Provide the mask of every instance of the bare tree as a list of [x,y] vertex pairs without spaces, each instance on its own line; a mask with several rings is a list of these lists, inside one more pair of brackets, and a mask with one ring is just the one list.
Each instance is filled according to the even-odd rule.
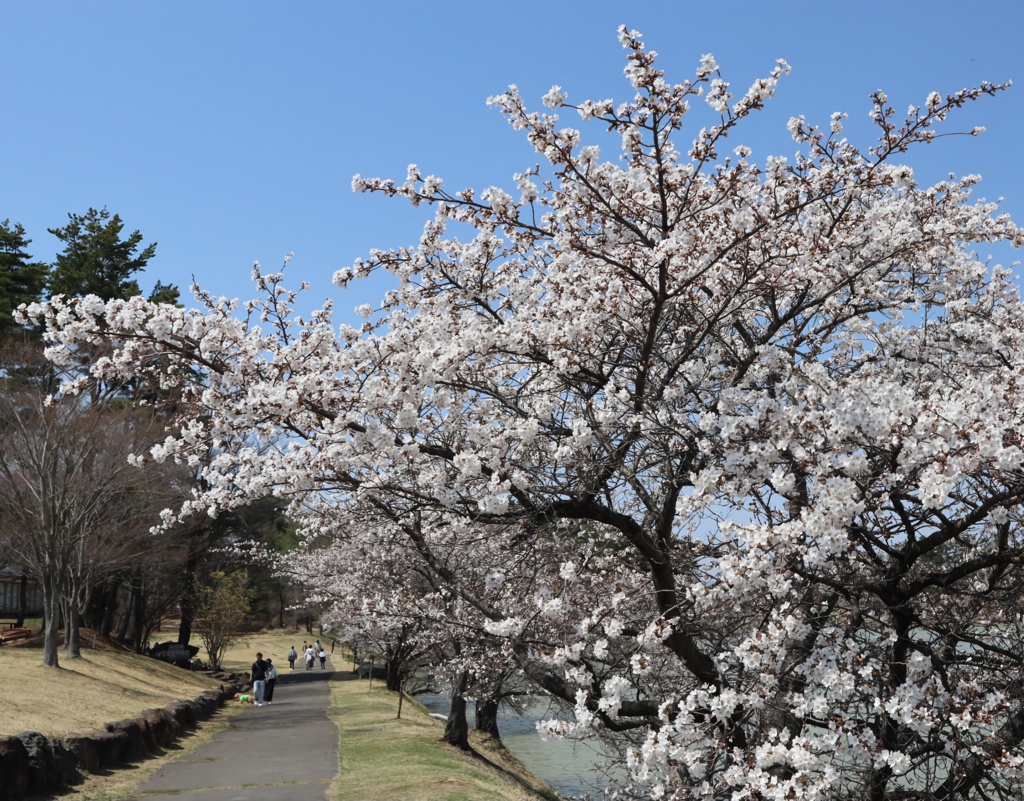
[[10,386],[0,396],[0,512],[5,550],[17,564],[40,578],[44,594],[44,665],[57,667],[58,630],[62,619],[66,622],[68,657],[79,657],[79,614],[92,589],[105,577],[132,561],[146,546],[150,528],[158,519],[158,510],[171,501],[161,490],[161,471],[139,471],[128,458],[152,440],[152,415],[110,401],[84,404],[81,398],[51,398],[37,385]]

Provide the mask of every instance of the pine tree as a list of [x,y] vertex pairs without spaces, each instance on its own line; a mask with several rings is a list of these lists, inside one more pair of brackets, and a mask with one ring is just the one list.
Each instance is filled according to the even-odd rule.
[[156,243],[151,243],[138,252],[143,237],[137,229],[124,240],[121,235],[124,225],[119,215],[113,215],[105,208],[98,210],[91,208],[83,215],[69,214],[69,222],[65,227],[47,229],[67,246],[58,256],[50,276],[48,288],[50,295],[83,296],[93,294],[105,299],[124,299],[141,294],[139,286],[133,276],[144,269],[149,260],[155,255]]
[[16,327],[13,318],[13,312],[19,305],[39,300],[46,284],[49,269],[46,264],[32,261],[32,256],[27,253],[26,249],[32,240],[26,238],[23,226],[18,223],[12,224],[8,218],[0,222],[0,332],[6,332]]

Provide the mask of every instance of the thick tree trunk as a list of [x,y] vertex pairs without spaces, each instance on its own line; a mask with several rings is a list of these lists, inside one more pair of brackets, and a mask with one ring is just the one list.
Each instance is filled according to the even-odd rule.
[[125,607],[120,619],[118,627],[117,636],[118,642],[127,642],[129,628],[131,620],[132,608],[130,600],[129,602]]
[[192,632],[193,610],[191,603],[186,603],[183,601],[181,605],[181,616],[178,633],[177,642],[186,645],[190,642]]
[[112,577],[107,587],[105,598],[103,614],[99,629],[99,634],[105,637],[109,637],[114,625],[115,618],[118,606],[119,591],[123,578],[119,575]]
[[442,739],[445,742],[463,750],[470,750],[468,739],[468,722],[466,712],[466,701],[464,694],[468,685],[468,673],[462,672],[456,688],[452,696],[450,710]]
[[500,735],[498,727],[497,718],[499,707],[499,702],[495,699],[489,699],[485,700],[477,700],[475,718],[475,726],[476,730],[490,735],[500,740]]
[[183,593],[179,604],[180,610],[180,621],[177,642],[184,645],[189,644],[192,633],[192,627],[195,611],[195,599],[192,584],[193,575],[190,571],[186,576],[186,588]]
[[194,618],[198,603],[197,597],[200,568],[206,555],[209,551],[211,536],[209,529],[193,530],[189,537],[188,554],[184,568],[182,579],[182,593],[179,603],[180,612],[181,616],[177,640],[178,644],[189,645],[191,637]]
[[60,623],[60,597],[57,580],[53,576],[43,575],[44,626],[43,666],[59,668],[58,647]]
[[386,662],[387,675],[387,689],[395,692],[399,692],[406,677],[400,662],[396,660],[390,660]]
[[143,649],[143,639],[145,628],[146,604],[146,595],[142,586],[141,579],[133,589],[132,601],[133,613],[133,622],[132,633],[133,645],[136,651],[141,653]]
[[81,658],[80,612],[76,599],[77,593],[72,592],[66,605],[65,624],[65,642],[68,659],[77,659]]

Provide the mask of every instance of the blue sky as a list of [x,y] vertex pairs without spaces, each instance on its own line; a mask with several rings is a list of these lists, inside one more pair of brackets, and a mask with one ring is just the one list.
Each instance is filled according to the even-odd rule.
[[[353,321],[352,308],[379,298],[385,285],[371,282],[343,293],[330,285],[332,273],[373,249],[414,244],[429,210],[350,191],[352,174],[403,179],[409,162],[445,179],[446,188],[513,186],[512,174],[537,162],[529,147],[484,101],[515,82],[534,109],[553,83],[568,91],[570,100],[630,97],[615,29],[621,23],[641,31],[671,81],[692,78],[702,53],[712,52],[739,94],[783,57],[794,69],[744,140],[761,160],[768,153],[793,154],[784,123],[795,114],[826,126],[831,111],[848,111],[847,134],[865,148],[869,145],[868,94],[884,87],[897,109],[986,80],[1016,82],[1010,91],[972,105],[952,121],[949,131],[987,126],[984,136],[943,138],[911,158],[920,178],[936,180],[950,173],[982,173],[981,196],[1006,198],[1003,207],[1024,224],[1024,161],[1020,151],[1024,116],[1024,8],[1016,0],[845,2],[610,2],[292,2],[1,2],[0,82],[6,102],[0,137],[5,164],[0,172],[0,216],[25,225],[34,257],[51,261],[60,243],[45,229],[64,225],[68,213],[105,206],[159,247],[140,283],[146,290],[158,279],[187,288],[193,273],[213,293],[247,298],[252,261],[274,270],[290,251],[289,284],[310,281],[313,301],[334,297],[339,321]],[[570,111],[565,123],[580,124]]]

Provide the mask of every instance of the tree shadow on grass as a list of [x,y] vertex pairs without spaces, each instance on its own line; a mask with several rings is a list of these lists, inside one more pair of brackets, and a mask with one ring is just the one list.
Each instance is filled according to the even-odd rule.
[[[532,774],[499,739],[487,734],[482,734],[477,738],[479,742],[476,748],[471,743],[467,754],[536,796],[553,801],[559,801],[559,795],[545,782]],[[501,762],[496,761],[484,753],[484,748],[498,753]],[[533,781],[528,780],[526,776],[532,777]]]

